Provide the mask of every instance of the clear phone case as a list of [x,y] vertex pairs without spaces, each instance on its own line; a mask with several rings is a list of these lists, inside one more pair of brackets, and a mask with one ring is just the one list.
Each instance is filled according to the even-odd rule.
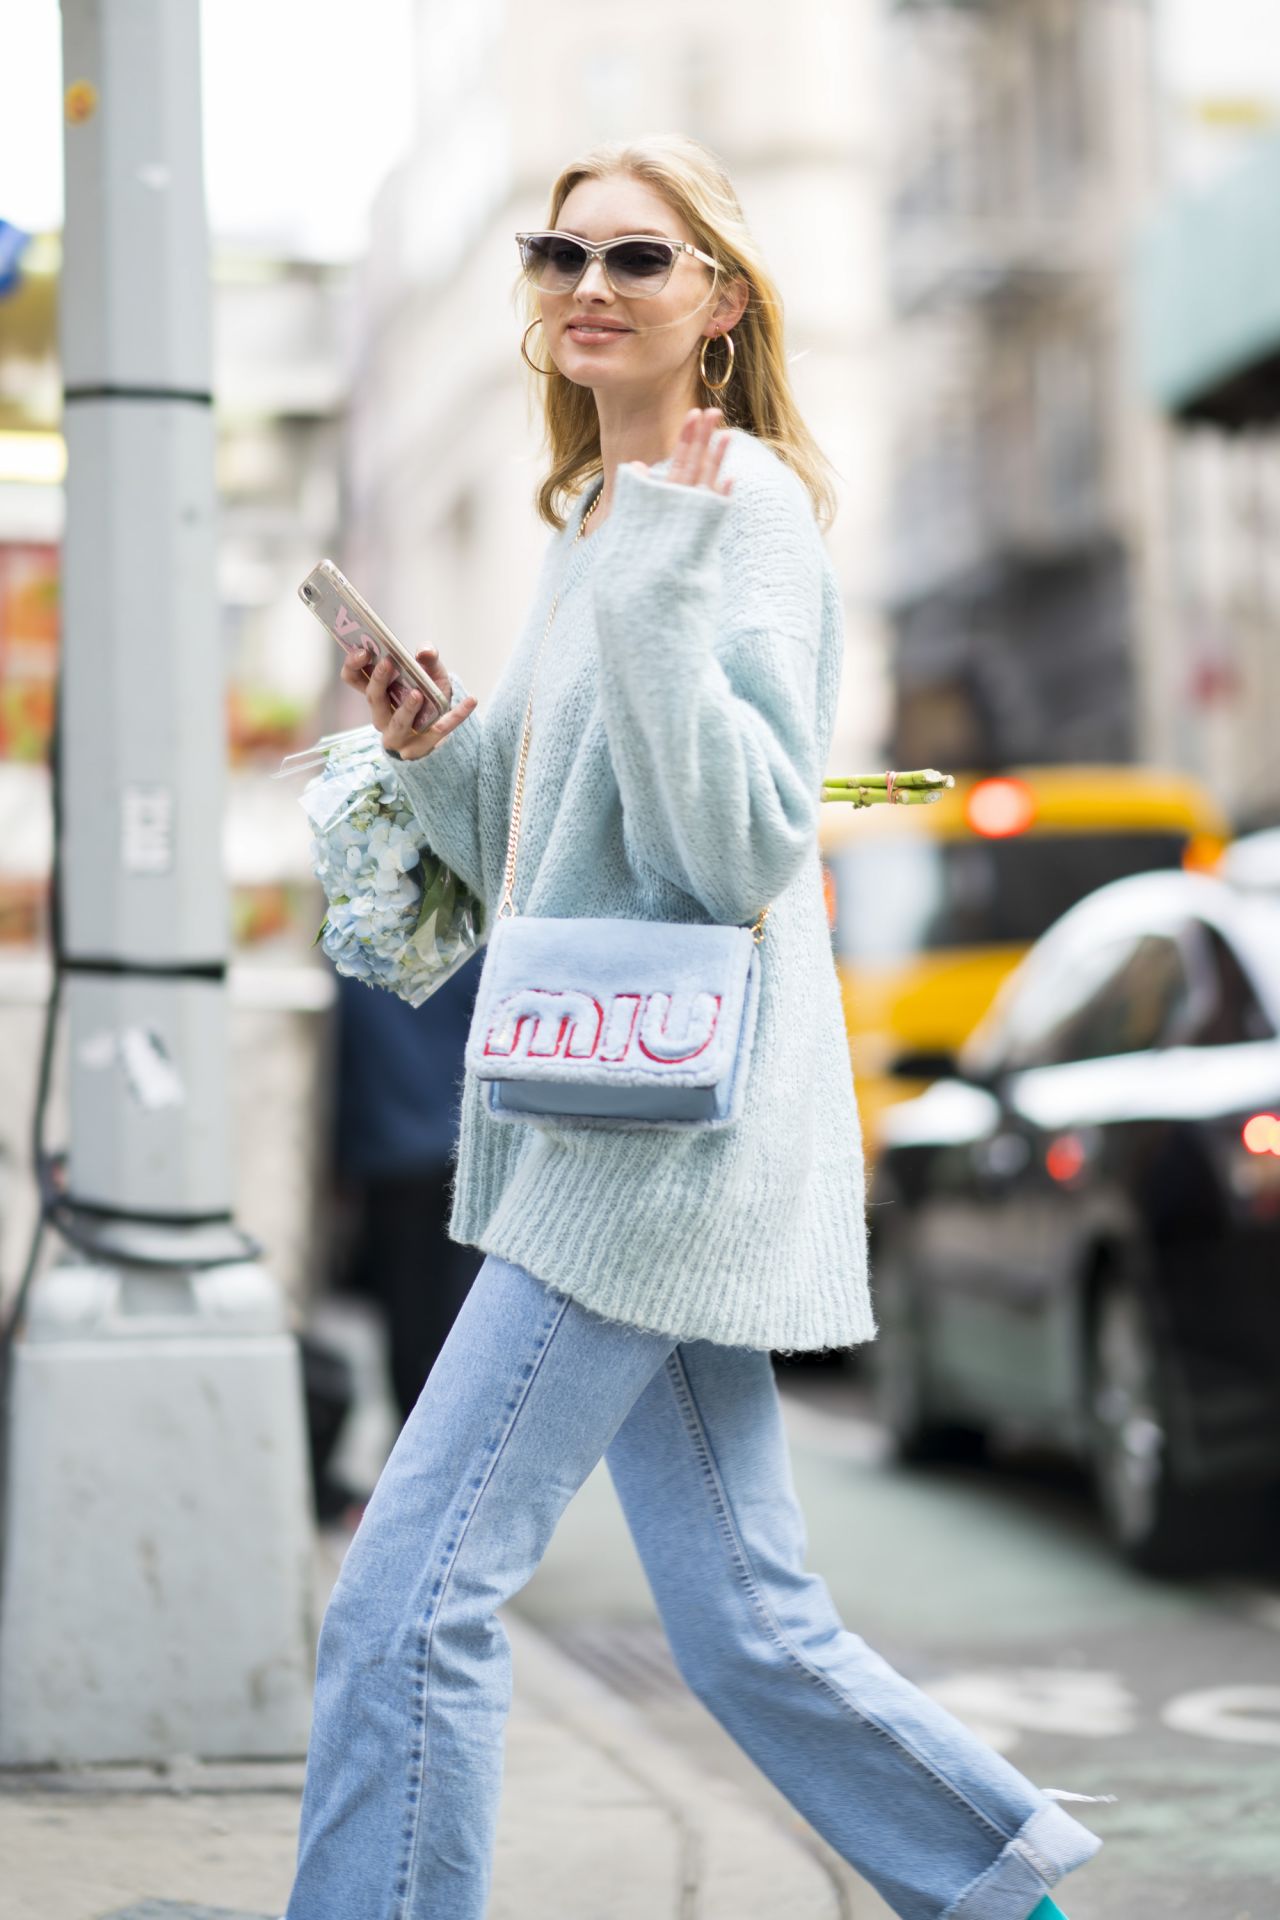
[[324,559],[307,575],[298,588],[299,597],[344,650],[352,655],[368,644],[379,658],[385,655],[392,659],[398,672],[387,688],[390,704],[397,708],[411,688],[423,692],[426,701],[413,720],[414,731],[424,731],[447,711],[449,702],[413,656],[405,649],[331,560]]

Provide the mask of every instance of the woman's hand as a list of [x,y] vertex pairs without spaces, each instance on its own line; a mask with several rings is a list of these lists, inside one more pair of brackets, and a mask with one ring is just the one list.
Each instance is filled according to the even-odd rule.
[[[716,431],[723,417],[718,408],[701,409],[693,408],[686,415],[668,473],[663,478],[669,483],[695,487],[703,486],[725,498],[732,491],[732,479],[719,479],[719,469],[729,442],[729,433]],[[648,465],[640,460],[627,463],[643,473],[648,471]]]
[[[344,684],[365,691],[374,724],[380,734],[383,748],[407,761],[426,757],[475,710],[477,701],[469,695],[428,728],[414,732],[413,721],[425,697],[411,688],[396,708],[392,706],[386,689],[397,674],[394,662],[384,655],[369,672],[375,656],[367,647],[358,654],[347,655],[340,674]],[[420,650],[415,657],[447,700],[452,700],[452,682],[435,649]]]

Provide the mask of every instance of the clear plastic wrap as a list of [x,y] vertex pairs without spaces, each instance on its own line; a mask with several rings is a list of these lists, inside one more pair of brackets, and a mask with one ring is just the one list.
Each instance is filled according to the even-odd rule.
[[280,776],[313,771],[298,801],[313,827],[312,862],[329,906],[316,940],[341,974],[387,989],[418,1007],[476,951],[485,938],[483,905],[425,842],[372,725],[322,738],[314,747],[283,761]]

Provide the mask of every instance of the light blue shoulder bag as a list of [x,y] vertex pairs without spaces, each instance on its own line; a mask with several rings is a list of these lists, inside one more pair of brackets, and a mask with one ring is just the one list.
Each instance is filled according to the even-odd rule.
[[[551,605],[531,680],[516,770],[502,900],[487,948],[466,1048],[466,1066],[487,1088],[489,1112],[497,1119],[553,1126],[580,1123],[606,1127],[719,1128],[735,1122],[741,1110],[758,1013],[761,943],[768,906],[752,928],[610,919],[525,918],[516,913],[513,894],[537,669],[558,606],[558,592]],[[579,539],[595,502],[579,527]]]

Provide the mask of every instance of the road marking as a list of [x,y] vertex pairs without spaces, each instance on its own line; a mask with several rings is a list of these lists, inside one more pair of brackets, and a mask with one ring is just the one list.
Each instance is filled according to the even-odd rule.
[[1122,1737],[1137,1726],[1137,1701],[1120,1675],[1108,1671],[1046,1668],[964,1670],[925,1684],[924,1691],[1002,1753],[1020,1745],[1024,1731],[1045,1732],[1093,1739]]
[[[1161,1718],[1171,1729],[1205,1738],[1238,1743],[1280,1746],[1280,1686],[1244,1684],[1196,1691],[1177,1696],[1163,1707]],[[1254,1714],[1271,1717],[1249,1718]]]

